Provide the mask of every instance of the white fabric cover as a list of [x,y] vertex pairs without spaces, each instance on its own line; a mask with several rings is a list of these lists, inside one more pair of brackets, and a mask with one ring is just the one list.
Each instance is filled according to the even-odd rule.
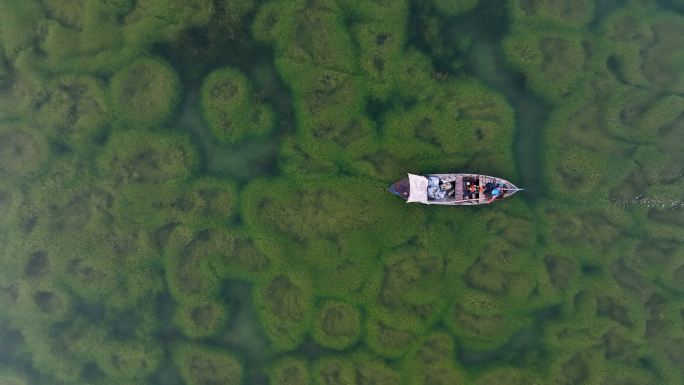
[[410,194],[407,200],[407,203],[412,202],[418,202],[427,204],[428,202],[427,192],[428,180],[427,178],[419,175],[409,174],[408,175],[410,187]]

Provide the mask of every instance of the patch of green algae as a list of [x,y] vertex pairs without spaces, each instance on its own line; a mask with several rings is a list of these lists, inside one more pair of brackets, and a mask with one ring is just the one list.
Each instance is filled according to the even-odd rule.
[[[0,0],[0,384],[42,384],[283,384],[350,385],[505,384],[608,385],[681,384],[684,380],[684,114],[684,19],[682,2],[529,0],[492,1],[220,0]],[[407,205],[386,192],[386,185],[409,172],[425,172],[476,171],[511,179],[541,180],[544,188],[533,202],[520,195],[482,208],[447,208]],[[209,158],[242,146],[276,154],[275,171],[246,162],[240,179],[232,180]],[[514,95],[538,101],[545,112],[539,128],[527,125]],[[539,146],[519,146],[516,138],[532,129]],[[521,151],[533,152],[540,162],[516,168]],[[181,119],[181,108],[201,112],[203,119]]]

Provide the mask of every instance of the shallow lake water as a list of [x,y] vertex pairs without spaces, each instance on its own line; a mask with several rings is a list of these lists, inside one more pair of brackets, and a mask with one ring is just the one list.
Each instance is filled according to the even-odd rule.
[[[301,385],[532,385],[637,385],[684,384],[684,2],[677,0],[466,0],[371,0],[0,0],[0,384]],[[504,177],[526,191],[483,207],[436,207],[405,203],[387,192],[387,186],[409,173],[473,172]]]

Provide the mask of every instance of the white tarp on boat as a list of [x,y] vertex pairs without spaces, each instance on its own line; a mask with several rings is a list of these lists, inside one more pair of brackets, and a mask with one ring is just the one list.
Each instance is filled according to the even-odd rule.
[[428,178],[421,176],[408,173],[410,188],[410,194],[406,202],[418,202],[427,204],[428,202],[427,192],[428,182]]

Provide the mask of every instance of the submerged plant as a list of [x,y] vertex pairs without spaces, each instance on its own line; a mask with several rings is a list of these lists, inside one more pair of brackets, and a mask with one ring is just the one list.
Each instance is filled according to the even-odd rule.
[[311,383],[311,377],[309,371],[309,366],[307,362],[301,359],[293,357],[287,357],[276,362],[270,370],[270,384],[275,385],[293,385],[297,384],[308,385]]
[[172,68],[163,60],[156,58],[145,58],[136,61],[116,73],[112,78],[110,88],[111,97],[114,107],[123,119],[123,124],[129,127],[154,127],[166,122],[177,105],[180,95],[180,81]]
[[282,351],[293,350],[303,342],[304,335],[308,332],[311,321],[311,293],[307,283],[304,279],[291,275],[276,275],[256,289],[254,297],[257,311],[261,318],[264,328],[272,343],[274,349]]
[[249,137],[262,137],[270,133],[274,126],[274,118],[272,109],[268,106],[256,103],[254,94],[246,77],[237,70],[230,68],[223,68],[212,72],[203,81],[201,92],[201,100],[204,117],[213,134],[218,140],[229,143],[239,142]]
[[350,347],[358,340],[361,328],[361,321],[359,311],[347,304],[329,301],[321,306],[318,314],[315,318],[313,332],[314,339],[322,346],[340,350]]
[[176,347],[173,352],[174,359],[180,370],[181,376],[186,383],[190,385],[208,385],[215,384],[238,385],[242,383],[244,375],[242,365],[235,357],[228,353],[199,345],[183,344]]

